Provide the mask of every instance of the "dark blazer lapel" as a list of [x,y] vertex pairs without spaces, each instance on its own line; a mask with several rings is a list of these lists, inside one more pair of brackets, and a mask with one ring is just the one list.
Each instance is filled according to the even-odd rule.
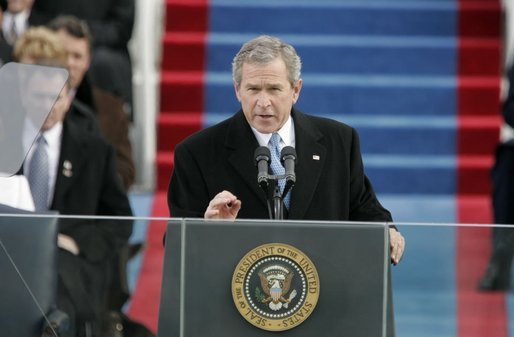
[[311,202],[319,182],[320,176],[323,168],[326,163],[326,149],[320,142],[324,135],[317,129],[313,125],[304,114],[294,109],[291,116],[293,116],[295,132],[295,149],[297,154],[296,173],[296,183],[292,190],[291,201],[291,207],[289,214],[289,219],[302,219]]
[[266,200],[263,192],[257,182],[257,170],[253,158],[255,149],[260,146],[259,145],[249,125],[246,120],[241,110],[232,119],[227,133],[227,137],[225,140],[225,146],[229,152],[228,161],[235,169],[241,177],[244,182],[252,192],[256,194],[264,206],[266,206]]
[[59,162],[57,170],[56,180],[53,203],[60,202],[67,191],[72,186],[80,171],[86,157],[84,154],[83,143],[80,138],[82,132],[72,123],[65,120],[63,127],[63,132]]

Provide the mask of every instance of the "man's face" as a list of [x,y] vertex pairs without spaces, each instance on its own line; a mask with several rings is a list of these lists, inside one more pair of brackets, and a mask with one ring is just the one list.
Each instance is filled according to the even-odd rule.
[[33,1],[34,0],[8,0],[8,11],[14,14],[16,14],[31,8]]
[[50,130],[56,123],[63,121],[70,107],[71,101],[69,94],[69,90],[68,85],[65,85],[56,100],[52,108],[50,113],[44,123],[41,129],[43,131]]
[[59,30],[58,34],[61,39],[68,54],[68,66],[70,74],[70,83],[72,88],[77,88],[82,81],[90,65],[91,60],[90,53],[90,47],[88,41],[84,38],[78,38],[74,37],[63,30]]
[[48,74],[42,73],[37,73],[32,76],[27,85],[26,92],[27,92],[25,105],[29,110],[29,116],[33,115],[36,116],[36,111],[43,109],[51,110],[49,114],[42,126],[40,131],[45,131],[50,129],[56,124],[64,120],[66,114],[70,107],[71,102],[68,85],[65,85],[59,94],[54,104],[53,101],[55,97],[56,88],[60,88],[64,80],[58,75],[49,77]]
[[242,67],[242,76],[240,86],[234,84],[237,98],[241,103],[244,114],[249,124],[261,133],[272,133],[278,131],[285,123],[289,117],[293,104],[297,101],[301,89],[302,81],[300,80],[292,87],[289,81],[286,66],[283,60],[279,57],[273,61],[264,65],[244,63]]

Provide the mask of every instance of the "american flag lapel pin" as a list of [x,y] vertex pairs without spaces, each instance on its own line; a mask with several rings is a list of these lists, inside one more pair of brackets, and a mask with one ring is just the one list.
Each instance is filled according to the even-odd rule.
[[313,160],[319,161],[320,160],[320,156],[315,154],[314,154],[312,158],[313,158]]

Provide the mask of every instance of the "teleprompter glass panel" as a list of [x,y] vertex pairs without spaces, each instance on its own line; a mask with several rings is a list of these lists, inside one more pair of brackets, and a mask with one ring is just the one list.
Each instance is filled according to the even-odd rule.
[[[149,226],[149,220],[118,217],[103,217],[69,216],[53,214],[35,214],[0,204],[0,268],[2,272],[0,298],[0,328],[3,335],[13,337],[29,337],[75,335],[83,326],[79,327],[75,314],[84,316],[88,310],[94,310],[99,303],[105,303],[112,310],[121,312],[126,301],[133,293],[137,271],[132,265],[145,248],[144,235]],[[156,295],[152,304],[144,309],[154,312],[155,321],[157,317],[159,299]],[[69,294],[70,302],[59,300],[59,296],[64,293]],[[162,249],[162,234],[158,248]],[[154,332],[156,327],[148,325]],[[112,287],[106,288],[107,281]],[[160,274],[155,277],[161,279]],[[76,245],[70,244],[73,240]]]
[[65,69],[52,67],[14,63],[7,63],[0,70],[0,118],[0,153],[2,157],[0,161],[0,177],[10,176],[18,172],[27,153],[23,148],[23,139],[31,140],[30,145],[35,141],[40,129],[50,112],[59,94],[67,81],[68,73]]

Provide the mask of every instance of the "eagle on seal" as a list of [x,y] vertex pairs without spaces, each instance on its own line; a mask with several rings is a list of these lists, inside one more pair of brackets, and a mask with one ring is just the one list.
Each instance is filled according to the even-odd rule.
[[289,291],[294,273],[291,270],[286,273],[280,271],[283,267],[272,270],[268,269],[259,271],[258,275],[260,279],[261,286],[267,297],[261,301],[264,303],[268,303],[271,310],[277,311],[283,307],[287,308],[290,301],[296,294],[295,290],[291,293],[288,300],[284,297]]

